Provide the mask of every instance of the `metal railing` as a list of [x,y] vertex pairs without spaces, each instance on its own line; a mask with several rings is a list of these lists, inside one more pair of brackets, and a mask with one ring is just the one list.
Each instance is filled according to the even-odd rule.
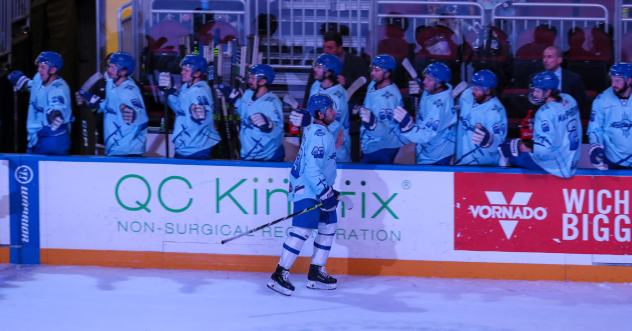
[[29,16],[30,14],[30,1],[28,0],[11,0],[12,4],[12,18],[14,21],[17,20],[22,19]]
[[[371,37],[371,54],[377,55],[377,46],[379,41],[379,37],[377,33],[379,23],[381,19],[398,18],[412,20],[412,29],[407,29],[406,34],[407,39],[415,41],[415,29],[422,24],[426,26],[433,25],[440,19],[461,20],[461,24],[459,24],[458,29],[455,33],[459,34],[462,39],[468,31],[466,26],[477,24],[482,25],[485,21],[485,12],[482,5],[476,2],[444,1],[439,2],[433,1],[416,1],[394,0],[379,0],[374,3],[374,18],[371,22],[372,24],[371,31],[374,31]],[[426,6],[424,7],[452,5],[477,9],[479,13],[471,15],[456,15],[434,14],[396,14],[382,13],[382,8],[379,6],[390,5]]]
[[11,53],[11,31],[12,11],[11,9],[12,1],[8,1],[0,1],[0,56],[1,56]]
[[[591,9],[604,14],[596,17],[561,17],[552,15],[550,16],[508,16],[496,15],[497,11],[504,4],[497,4],[492,10],[491,22],[502,30],[506,29],[503,21],[507,21],[511,26],[511,30],[515,36],[520,31],[525,31],[531,28],[544,24],[551,26],[559,25],[559,46],[564,45],[566,34],[564,28],[566,23],[570,29],[577,27],[584,28],[589,28],[589,22],[596,23],[603,23],[605,31],[608,34],[609,14],[607,9],[604,5],[596,4],[570,3],[513,3],[512,6],[520,8],[521,7],[527,8],[546,7],[567,8],[576,9],[578,8]],[[512,41],[515,46],[515,39]],[[520,20],[523,24],[519,24]]]

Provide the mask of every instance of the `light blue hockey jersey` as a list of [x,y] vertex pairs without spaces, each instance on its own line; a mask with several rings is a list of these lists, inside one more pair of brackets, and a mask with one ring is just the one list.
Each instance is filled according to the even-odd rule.
[[328,130],[331,132],[335,140],[340,130],[343,130],[344,143],[336,152],[338,162],[351,162],[351,142],[349,130],[350,126],[349,119],[349,113],[347,99],[347,92],[341,84],[334,85],[327,89],[322,89],[320,81],[315,81],[311,87],[310,92],[310,96],[320,93],[330,95],[336,106],[336,120],[328,126]]
[[534,142],[533,151],[530,155],[533,161],[549,173],[559,177],[567,178],[572,176],[576,171],[581,152],[582,128],[579,111],[576,101],[569,94],[559,93],[563,101],[557,102],[550,102],[540,107],[535,114],[533,144]]
[[[114,156],[129,155],[143,155],[146,150],[146,142],[148,123],[148,117],[146,112],[144,102],[140,90],[131,77],[118,86],[115,86],[114,80],[108,79],[106,83],[106,96],[105,100],[101,102],[99,112],[103,112],[105,151],[106,155]],[[134,110],[135,114],[134,121],[130,124],[124,122],[121,108],[122,104]]]
[[[241,99],[237,100],[235,107],[237,112],[241,117],[241,128],[240,132],[241,152],[241,160],[270,160],[283,143],[284,134],[282,104],[278,97],[271,92],[268,92],[256,100],[253,100],[254,92],[248,89],[244,94]],[[249,121],[249,117],[257,113],[261,113],[269,118],[274,124],[273,130],[269,133],[263,132]]]
[[[199,81],[190,87],[185,82],[181,87],[177,94],[170,95],[168,99],[170,107],[173,109],[176,115],[172,140],[174,143],[176,152],[181,155],[186,156],[211,148],[221,140],[220,136],[215,129],[213,118],[213,108],[214,106],[211,89],[206,81]],[[192,105],[203,105],[206,111],[206,118],[202,121],[195,120],[191,115],[191,109]]]
[[[460,100],[460,109],[459,120],[456,131],[456,154],[455,165],[497,165],[499,158],[498,145],[505,141],[507,132],[507,121],[506,110],[499,100],[495,97],[482,104],[476,104],[472,92],[472,88],[469,88],[461,94]],[[489,147],[484,148],[472,142],[472,135],[478,122],[493,134],[493,142]]]
[[630,130],[632,127],[632,102],[628,100],[625,105],[619,97],[614,94],[612,86],[602,93],[594,100],[587,132],[591,144],[599,143],[605,146],[605,152],[606,156],[611,162],[616,163],[624,167],[632,167],[632,139]]
[[[67,84],[63,79],[59,77],[47,86],[44,86],[39,73],[37,73],[27,86],[30,92],[29,105],[27,119],[28,147],[32,148],[39,142],[39,136],[56,136],[70,133],[70,124],[74,119],[72,114],[70,90]],[[64,123],[55,131],[51,130],[47,114],[59,111]]]
[[423,93],[419,105],[419,109],[415,124],[411,130],[401,134],[412,142],[416,143],[417,164],[433,164],[445,158],[455,154],[455,143],[456,125],[458,118],[454,105],[454,101],[450,94],[452,90],[452,86],[448,84],[448,90],[432,95],[425,91]]
[[370,109],[377,118],[378,122],[375,130],[369,130],[362,126],[360,130],[361,138],[361,146],[363,153],[372,153],[380,149],[393,148],[398,148],[409,143],[408,139],[402,136],[399,126],[393,119],[393,110],[398,106],[403,106],[402,97],[396,85],[392,84],[379,90],[375,90],[375,82],[371,82],[368,87],[368,91],[363,104],[364,107]]
[[314,123],[305,128],[303,132],[302,143],[289,176],[290,181],[289,188],[289,201],[297,201],[305,199],[311,199],[318,200],[317,195],[321,193],[328,186],[333,186],[337,175],[336,170],[336,151],[334,138],[328,128],[320,124]]

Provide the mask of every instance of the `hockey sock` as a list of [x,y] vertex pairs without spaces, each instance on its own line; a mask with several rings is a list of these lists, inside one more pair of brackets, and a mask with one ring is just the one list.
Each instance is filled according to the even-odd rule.
[[324,266],[328,257],[334,238],[337,228],[337,223],[327,223],[319,222],[318,234],[314,241],[314,250],[311,263],[320,266]]
[[310,237],[311,233],[311,229],[299,227],[293,227],[292,231],[289,236],[286,240],[283,246],[283,250],[279,264],[279,265],[288,270],[289,270],[298,256],[306,240]]

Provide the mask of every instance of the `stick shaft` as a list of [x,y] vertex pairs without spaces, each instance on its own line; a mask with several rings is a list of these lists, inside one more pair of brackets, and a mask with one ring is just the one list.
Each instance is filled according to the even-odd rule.
[[313,210],[322,206],[322,203],[318,203],[320,204],[308,208],[298,212],[292,214],[281,218],[253,229],[241,234],[226,239],[222,241],[221,240],[221,244],[224,244],[231,241],[249,234],[260,230],[271,225],[273,225],[283,221],[287,219],[292,218],[301,214],[309,212]]

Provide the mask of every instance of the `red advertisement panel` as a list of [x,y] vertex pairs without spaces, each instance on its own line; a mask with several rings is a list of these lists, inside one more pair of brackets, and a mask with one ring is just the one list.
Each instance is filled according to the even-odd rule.
[[595,254],[632,255],[630,205],[630,190],[632,186],[632,177],[580,176],[564,179],[547,175],[500,174],[486,173],[455,173],[455,250]]

